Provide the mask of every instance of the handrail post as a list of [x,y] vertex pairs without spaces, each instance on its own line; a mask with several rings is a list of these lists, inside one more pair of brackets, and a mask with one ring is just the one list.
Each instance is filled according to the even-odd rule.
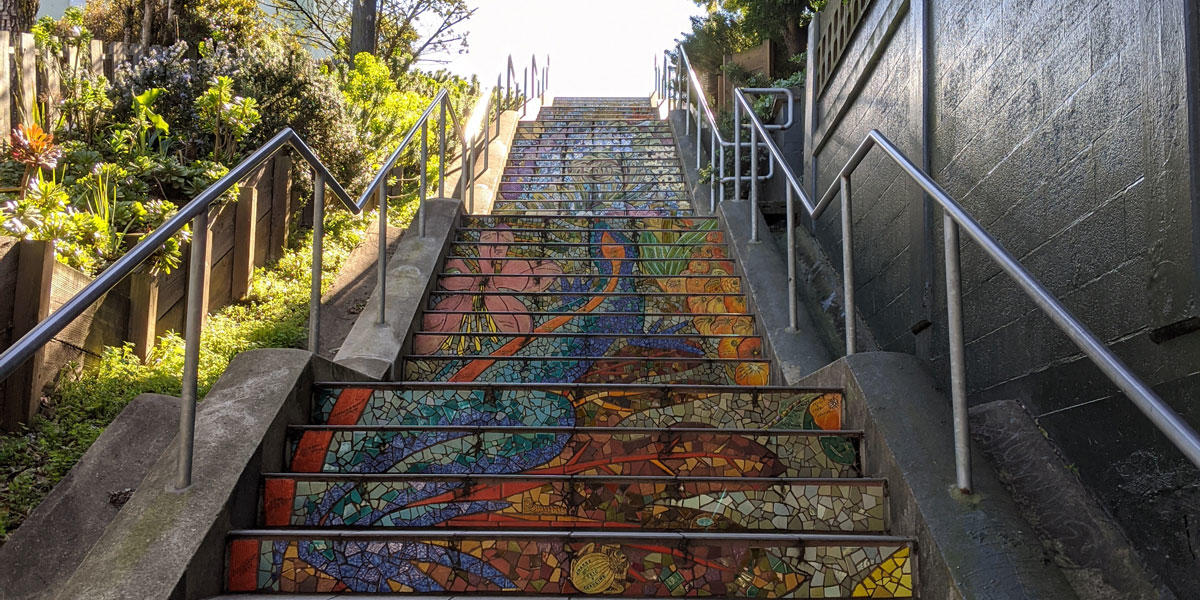
[[752,125],[750,128],[750,192],[749,217],[751,236],[750,243],[756,243],[760,241],[759,237],[757,216],[758,212],[758,162],[757,158],[758,136],[758,129]]
[[856,314],[854,291],[853,238],[851,187],[849,175],[842,175],[841,180],[841,214],[842,236],[844,300],[846,347],[846,355],[855,354],[856,348]]
[[427,198],[427,176],[428,144],[427,140],[428,120],[422,122],[421,134],[420,157],[420,175],[418,213],[417,217],[418,223],[418,232],[420,237],[426,237],[426,213],[425,206]]
[[795,331],[797,327],[797,318],[798,304],[796,280],[796,254],[793,189],[790,183],[785,182],[786,195],[785,199],[786,221],[787,232],[786,236],[787,250],[786,254],[787,260],[788,299],[789,331]]
[[496,102],[496,108],[495,123],[496,127],[495,136],[498,138],[500,134],[500,117],[503,110],[503,104],[501,96],[501,77],[497,76],[497,85],[495,94]]
[[[487,147],[490,142],[491,124],[490,126],[491,110],[491,99],[489,99],[488,106],[485,107],[485,111],[481,125],[481,130],[483,141],[483,146],[482,150],[483,156],[483,170],[486,171],[489,169],[489,159]],[[478,144],[478,134],[474,143]]]
[[387,298],[386,294],[387,242],[388,201],[386,187],[386,183],[381,183],[377,190],[378,196],[378,219],[379,223],[378,232],[379,237],[378,246],[377,282],[378,296],[380,300],[379,304],[378,325],[386,324],[386,312]]
[[475,142],[473,139],[470,144],[469,150],[465,151],[465,156],[468,160],[464,167],[466,182],[468,189],[464,190],[469,201],[467,209],[469,214],[474,214],[474,208],[475,184],[474,179],[475,150]]
[[[444,198],[445,180],[447,170],[446,159],[446,132],[448,128],[447,117],[447,107],[448,97],[444,97],[440,105],[439,126],[439,167],[438,198]],[[420,211],[425,209],[421,206]]]
[[191,486],[194,447],[196,408],[198,400],[198,373],[201,337],[204,314],[207,272],[209,266],[206,259],[207,254],[209,218],[207,206],[194,217],[189,265],[186,312],[184,361],[181,385],[178,460],[177,490],[183,490]]
[[710,214],[715,213],[716,203],[716,186],[720,186],[720,175],[716,174],[717,156],[717,140],[718,134],[717,129],[713,128],[710,132],[710,153],[709,157],[710,189]]
[[971,494],[972,482],[971,477],[970,440],[966,391],[965,358],[962,311],[959,231],[958,226],[948,212],[943,209],[944,252],[947,304],[948,333],[952,404],[954,424],[954,438],[957,488],[964,494]]
[[735,96],[733,104],[734,122],[734,194],[733,201],[738,202],[742,200],[741,188],[742,176],[741,149],[741,105],[735,89]]
[[[696,111],[696,167],[698,171],[702,163],[702,154],[701,150],[702,138],[702,113],[698,103]],[[698,89],[697,92],[698,95],[703,93],[703,91]]]
[[311,282],[309,317],[309,336],[308,343],[309,351],[316,355],[319,348],[319,326],[320,318],[323,259],[323,242],[324,230],[323,226],[325,203],[325,179],[322,173],[316,172],[314,176],[313,209],[313,236]]
[[725,145],[721,144],[719,147],[719,171],[717,180],[719,187],[718,198],[719,196],[719,202],[723,204],[725,200],[724,176],[726,165],[726,160]]
[[522,117],[526,116],[527,112],[527,106],[529,97],[529,74],[528,67],[525,66],[522,79],[524,87],[522,94]]
[[[690,78],[686,78],[686,98],[682,107],[685,111],[684,117],[685,123],[685,134],[690,134],[691,121],[686,113],[691,110],[691,93],[692,83]],[[699,148],[697,148],[697,152],[699,152]]]

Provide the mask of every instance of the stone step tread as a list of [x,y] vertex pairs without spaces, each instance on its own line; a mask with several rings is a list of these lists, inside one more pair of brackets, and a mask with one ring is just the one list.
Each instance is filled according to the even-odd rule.
[[[601,317],[609,313],[627,313],[640,309],[650,313],[711,314],[715,317],[721,314],[747,312],[745,294],[719,291],[707,292],[650,292],[644,291],[596,292],[567,295],[560,292],[528,292],[517,295],[506,291],[456,292],[441,290],[431,294],[427,307],[436,310],[463,310],[480,302],[485,306],[493,296],[500,297],[506,306],[510,304],[508,297],[522,303],[522,308],[532,312],[575,312],[579,314],[593,314]],[[504,308],[493,302],[492,308]],[[513,306],[505,310],[517,308]]]
[[[492,527],[503,528],[544,527],[557,529],[640,528],[647,530],[762,531],[886,533],[886,485],[883,480],[855,478],[689,477],[490,474],[337,474],[281,473],[264,475],[263,524],[270,527]],[[442,516],[446,504],[463,508],[461,513]]]
[[[687,220],[699,222],[716,222],[718,217],[706,216],[681,216],[677,217],[667,217],[666,220]],[[483,222],[494,217],[487,215],[467,215],[462,218],[464,223],[473,222]],[[582,215],[576,219],[587,222],[600,221],[613,218],[596,215]],[[505,222],[519,221],[519,218],[509,217],[500,217]],[[640,223],[645,222],[637,219],[630,219],[626,222]],[[546,220],[546,217],[534,217],[530,220]]]
[[[572,325],[567,323],[559,324],[560,331],[545,333],[479,333],[455,331],[431,332],[417,332],[411,337],[413,355],[457,357],[464,354],[485,355],[515,346],[541,354],[571,354],[582,349],[597,348],[600,352],[607,348],[653,348],[670,349],[689,358],[717,358],[738,356],[738,349],[752,344],[761,346],[761,336],[738,334],[711,335],[695,334],[648,334],[641,331],[629,333],[594,333],[586,330],[597,324],[640,329],[645,326],[639,321],[627,319],[622,322],[612,319],[597,318],[591,323],[574,323],[575,332],[571,332]],[[759,353],[742,357],[757,358]]]
[[466,473],[477,474],[501,472],[529,474],[539,473],[697,476],[855,478],[862,476],[859,460],[862,432],[849,430],[789,430],[635,427],[590,427],[418,425],[294,425],[287,430],[291,453],[286,462],[288,471],[310,473]]
[[312,424],[378,426],[425,425],[453,425],[469,418],[518,425],[571,425],[583,427],[652,427],[658,429],[700,426],[741,430],[789,429],[841,431],[845,419],[843,394],[837,390],[775,387],[681,385],[505,383],[478,382],[455,383],[407,381],[369,385],[331,382],[317,383],[313,401]]
[[802,598],[872,595],[876,586],[892,587],[894,597],[912,597],[914,563],[913,540],[893,536],[836,534],[600,532],[517,531],[492,532],[444,530],[395,532],[343,530],[257,530],[233,530],[228,541],[228,591],[319,591],[393,592],[432,588],[436,591],[560,595],[635,592],[631,596],[668,597],[681,594],[712,596]]
[[[691,208],[677,210],[673,209],[655,209],[640,208],[638,209],[609,209],[601,211],[607,216],[622,215],[633,217],[647,217],[680,216],[692,214]],[[493,208],[492,214],[505,215],[527,215],[556,217],[565,216],[575,216],[588,211],[569,210],[535,209],[519,208]]]

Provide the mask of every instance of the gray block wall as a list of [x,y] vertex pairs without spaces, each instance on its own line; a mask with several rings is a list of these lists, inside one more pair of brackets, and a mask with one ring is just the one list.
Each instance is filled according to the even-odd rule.
[[[825,88],[814,92],[806,164],[812,189],[822,194],[870,129],[878,129],[919,165],[926,164],[939,182],[1069,308],[1193,424],[1200,426],[1200,255],[1196,242],[1200,236],[1189,145],[1188,97],[1185,10],[1188,0],[1076,0],[1057,2],[1018,0],[874,0]],[[964,240],[962,258],[969,392],[972,403],[1013,398],[1024,404],[1151,563],[1180,595],[1200,584],[1200,475],[981,252]],[[928,361],[944,385],[947,377],[941,217],[894,165],[872,152],[852,178],[857,307],[883,349],[916,354]],[[841,269],[840,209],[835,205],[816,227],[817,239]]]

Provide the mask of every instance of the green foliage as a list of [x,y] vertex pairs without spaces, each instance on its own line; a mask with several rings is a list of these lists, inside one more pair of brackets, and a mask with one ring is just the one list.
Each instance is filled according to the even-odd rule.
[[93,74],[87,66],[90,62],[92,33],[84,24],[83,11],[77,7],[68,7],[61,19],[56,20],[51,17],[42,17],[31,29],[38,49],[55,57],[45,67],[55,72],[61,83],[60,89],[49,89],[50,96],[45,99],[48,108],[44,117],[47,122],[56,122],[60,110],[66,126],[65,134],[69,137],[79,136],[91,143],[113,105],[108,96],[108,81],[103,75]]
[[259,121],[260,117],[255,99],[236,96],[233,91],[233,80],[225,76],[218,76],[206,91],[195,100],[195,108],[198,115],[200,127],[214,136],[213,157],[217,160],[231,161],[235,157],[237,150],[237,142],[244,138]]
[[[708,8],[706,16],[692,18],[692,30],[681,41],[697,69],[712,72],[722,67],[724,56],[745,50],[769,40],[783,46],[792,58],[804,52],[807,44],[807,28],[815,13],[826,5],[827,0],[694,0],[697,4]],[[791,63],[783,66],[786,72],[804,65]]]
[[[106,348],[94,364],[82,369],[68,368],[49,399],[48,408],[26,431],[0,436],[0,533],[2,541],[65,474],[107,426],[133,398],[142,393],[179,394],[185,340],[171,331],[159,339],[146,361],[139,360],[129,345]],[[205,395],[235,355],[248,349],[272,347],[303,347],[307,333],[308,298],[311,281],[311,236],[307,232],[275,265],[255,271],[247,299],[216,312],[207,320],[202,338],[199,374],[201,396]],[[341,211],[330,211],[326,216],[323,269],[324,283],[327,289],[355,246],[363,240],[373,215],[357,217]],[[410,197],[390,211],[392,224],[404,227],[411,221],[416,205]]]
[[264,34],[263,20],[265,17],[256,0],[192,0],[183,4],[183,18],[180,26],[183,39],[203,40],[207,39],[219,43],[229,44],[240,47],[248,47],[259,42]]

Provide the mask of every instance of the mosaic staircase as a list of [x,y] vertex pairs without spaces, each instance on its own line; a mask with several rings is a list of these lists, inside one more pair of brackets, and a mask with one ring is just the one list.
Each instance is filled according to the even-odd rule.
[[492,215],[462,216],[403,366],[403,381],[368,385],[317,383],[311,425],[291,427],[287,473],[264,473],[260,529],[233,531],[228,542],[227,589],[232,593],[385,593],[446,598],[459,595],[780,598],[913,597],[915,560],[912,540],[888,535],[886,482],[861,473],[862,432],[844,429],[840,391],[771,387],[771,369],[725,238],[715,219],[693,215],[669,129],[645,99],[558,98],[531,122],[521,122]]

